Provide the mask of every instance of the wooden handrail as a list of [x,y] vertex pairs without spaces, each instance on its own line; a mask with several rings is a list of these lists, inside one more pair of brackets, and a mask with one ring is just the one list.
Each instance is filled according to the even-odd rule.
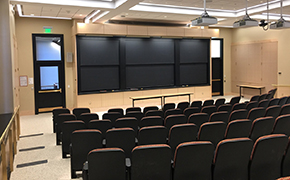
[[2,143],[5,138],[8,134],[8,132],[16,115],[18,112],[19,114],[19,110],[20,106],[18,106],[17,108],[16,106],[14,113],[9,122],[6,128],[2,134],[0,139],[0,143]]

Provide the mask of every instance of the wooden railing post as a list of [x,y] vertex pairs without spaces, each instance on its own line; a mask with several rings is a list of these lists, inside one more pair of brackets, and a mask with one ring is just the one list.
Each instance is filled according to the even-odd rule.
[[2,161],[1,159],[2,163],[1,161],[2,165],[2,180],[7,180],[8,176],[7,173],[7,166],[6,151],[5,142],[3,142],[5,141],[1,142],[1,155]]

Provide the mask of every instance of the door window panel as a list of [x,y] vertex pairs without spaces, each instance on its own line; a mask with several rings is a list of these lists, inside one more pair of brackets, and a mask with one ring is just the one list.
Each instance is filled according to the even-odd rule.
[[59,89],[59,75],[58,66],[44,66],[40,67],[40,89],[43,90],[52,90]]
[[37,61],[61,61],[61,39],[58,37],[36,37],[36,55]]

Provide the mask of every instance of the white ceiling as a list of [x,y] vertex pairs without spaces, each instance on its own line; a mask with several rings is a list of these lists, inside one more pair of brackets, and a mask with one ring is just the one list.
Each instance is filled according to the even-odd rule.
[[[16,5],[21,5],[21,11],[20,16],[29,17],[50,18],[73,19],[83,19],[95,11],[100,12],[94,17],[98,17],[95,23],[103,23],[109,20],[140,21],[176,23],[186,24],[203,13],[204,0],[11,0],[11,4]],[[234,21],[241,19],[245,14],[246,0],[207,0],[206,6],[208,14],[216,17],[219,19],[219,23],[214,26],[223,27],[231,27]],[[267,5],[266,7],[267,0],[248,0],[248,13],[251,18],[259,20],[263,19],[267,19]],[[269,0],[269,12],[276,14],[269,19],[272,21],[279,19],[280,15],[280,0]],[[290,0],[283,0],[283,15],[286,20],[290,20]],[[107,14],[101,14],[105,12]]]

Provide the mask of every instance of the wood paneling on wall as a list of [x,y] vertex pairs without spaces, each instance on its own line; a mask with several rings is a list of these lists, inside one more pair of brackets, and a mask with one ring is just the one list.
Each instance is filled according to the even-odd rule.
[[[272,84],[277,84],[277,75],[278,53],[278,41],[264,41],[262,42],[247,43],[237,44],[232,44],[232,63],[231,67],[232,73],[232,91],[237,93],[240,89],[236,85],[243,84],[254,85],[258,85],[265,86],[264,92],[266,92],[273,88]],[[247,89],[243,89],[243,94],[253,95],[259,93],[259,90]]]

